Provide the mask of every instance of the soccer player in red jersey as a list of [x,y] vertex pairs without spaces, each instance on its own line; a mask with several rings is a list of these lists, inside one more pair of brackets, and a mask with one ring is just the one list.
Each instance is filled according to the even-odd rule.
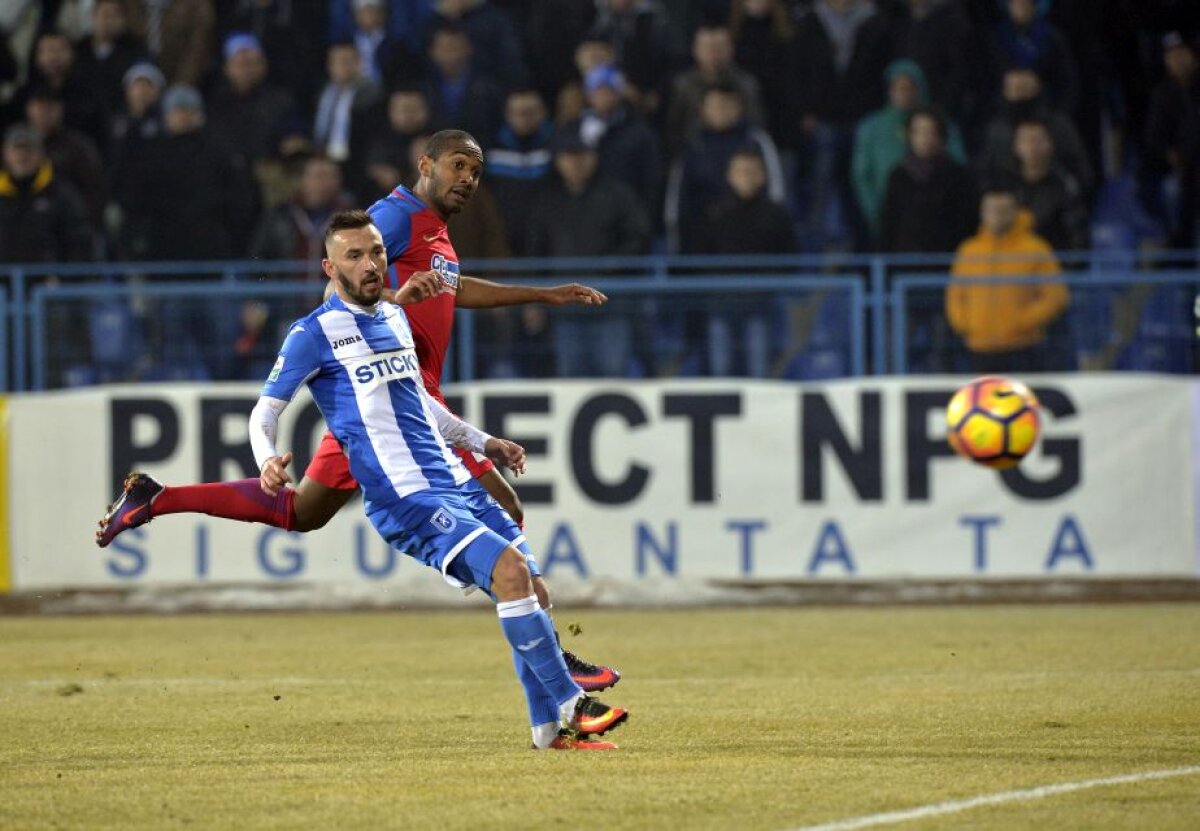
[[[593,288],[574,283],[545,288],[502,284],[460,274],[457,256],[449,238],[446,221],[463,208],[477,190],[485,162],[479,143],[465,131],[445,130],[432,135],[419,164],[419,179],[412,189],[402,186],[367,209],[383,235],[389,266],[386,299],[405,305],[425,385],[431,396],[445,403],[439,384],[456,308],[488,308],[532,303],[600,305],[608,298]],[[142,472],[129,475],[122,492],[101,521],[96,537],[99,546],[107,546],[119,533],[170,513],[200,513],[247,522],[259,522],[295,532],[321,529],[354,494],[359,484],[351,477],[348,461],[331,433],[327,430],[302,479],[295,488],[282,488],[274,497],[261,490],[259,478],[229,482],[167,487]],[[515,491],[489,460],[466,451],[458,451],[468,469],[520,526],[524,511]],[[574,679],[586,691],[602,690],[616,683],[621,676],[611,667],[592,665],[564,649],[564,656]],[[535,572],[532,584],[543,608],[551,606],[544,578]]]

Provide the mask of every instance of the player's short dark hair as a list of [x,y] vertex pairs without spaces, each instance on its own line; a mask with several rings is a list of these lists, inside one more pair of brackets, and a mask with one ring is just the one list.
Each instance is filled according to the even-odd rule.
[[425,146],[424,154],[435,160],[445,153],[457,149],[466,144],[473,144],[480,148],[479,142],[468,132],[456,129],[448,129],[436,132],[429,139]]
[[336,212],[328,222],[323,239],[325,250],[324,254],[328,257],[328,241],[337,233],[344,230],[355,230],[367,227],[373,224],[373,219],[367,211],[360,209],[349,209]]

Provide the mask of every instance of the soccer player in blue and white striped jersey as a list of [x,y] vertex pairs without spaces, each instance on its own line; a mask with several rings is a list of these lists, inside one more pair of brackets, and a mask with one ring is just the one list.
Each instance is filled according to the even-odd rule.
[[484,454],[518,473],[524,470],[524,449],[512,442],[489,436],[453,416],[425,390],[408,321],[401,307],[380,302],[387,263],[382,236],[365,211],[345,211],[333,216],[325,237],[327,256],[321,265],[336,290],[322,306],[292,326],[249,422],[251,445],[260,468],[262,489],[273,496],[291,480],[285,469],[292,454],[280,455],[275,446],[278,418],[301,385],[307,384],[329,427],[348,456],[351,472],[363,490],[365,513],[380,534],[392,546],[439,570],[452,586],[483,588],[496,602],[502,628],[513,650],[514,665],[529,703],[535,748],[611,749],[612,743],[589,740],[624,722],[628,713],[584,694],[568,673],[548,616],[540,607],[531,582],[527,545],[513,521],[470,475],[450,448],[457,445]]

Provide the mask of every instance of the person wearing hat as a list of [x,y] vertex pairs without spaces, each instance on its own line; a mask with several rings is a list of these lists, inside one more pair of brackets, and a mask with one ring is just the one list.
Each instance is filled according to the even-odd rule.
[[0,262],[61,262],[86,260],[92,253],[92,238],[83,200],[71,185],[57,177],[53,166],[46,157],[41,139],[36,130],[23,122],[8,128],[4,135],[0,176]]
[[[122,220],[117,238],[120,260],[201,260],[232,259],[243,256],[256,219],[257,197],[246,167],[207,128],[204,100],[194,87],[176,84],[168,89],[162,99],[163,133],[140,144],[137,153],[127,156],[113,177],[114,199],[121,211]],[[171,336],[154,349],[169,376],[191,378],[229,377],[237,358],[234,347],[239,324],[240,304],[217,301],[164,302],[158,314],[162,329]]]
[[297,114],[291,95],[268,80],[268,64],[260,43],[253,34],[239,32],[228,35],[223,46],[222,80],[208,100],[208,123],[216,139],[244,157],[252,166],[276,154],[278,140],[283,129]]
[[1147,114],[1145,132],[1150,176],[1154,180],[1153,190],[1162,193],[1164,179],[1173,178],[1177,186],[1172,189],[1179,196],[1172,201],[1162,194],[1160,213],[1166,218],[1172,246],[1188,247],[1197,243],[1197,221],[1200,216],[1200,91],[1200,60],[1195,42],[1174,31],[1162,38],[1163,58],[1166,74],[1154,89]]
[[165,77],[155,65],[149,62],[138,62],[128,69],[122,78],[123,106],[110,118],[105,144],[102,148],[110,167],[114,170],[121,168],[124,158],[137,154],[140,143],[155,137],[163,131],[159,106],[162,93],[166,85]]
[[122,256],[131,259],[217,259],[237,256],[243,252],[240,243],[254,223],[255,202],[246,171],[206,127],[204,100],[194,86],[176,85],[169,88],[162,98],[163,133],[142,143],[137,154],[125,158],[113,177],[114,195],[125,216],[121,237]]
[[636,194],[644,211],[651,217],[659,216],[665,175],[665,167],[662,145],[656,132],[625,97],[627,81],[623,73],[611,64],[602,64],[591,69],[584,77],[584,90],[587,104],[580,117],[564,126],[563,134],[577,134],[598,154],[598,176],[621,181]]

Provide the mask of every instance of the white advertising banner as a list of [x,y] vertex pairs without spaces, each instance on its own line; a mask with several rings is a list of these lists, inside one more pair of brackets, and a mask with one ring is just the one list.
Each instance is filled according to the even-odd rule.
[[[453,402],[471,422],[526,446],[529,472],[516,483],[525,505],[527,538],[550,579],[645,581],[684,578],[748,580],[1021,578],[1196,576],[1193,381],[1126,374],[1040,376],[1031,383],[1044,405],[1044,434],[1037,450],[1016,469],[999,474],[955,458],[944,441],[943,407],[962,378],[863,379],[814,385],[764,381],[488,382],[452,389]],[[145,385],[8,397],[9,547],[13,590],[144,585],[317,582],[444,587],[439,575],[385,547],[354,500],[322,530],[304,535],[197,514],[162,516],[99,550],[91,539],[96,523],[126,472],[137,468],[171,485],[245,478],[256,474],[246,438],[246,417],[258,394],[257,384]],[[278,445],[297,452],[297,480],[324,428],[319,412],[303,392],[285,415]]]

